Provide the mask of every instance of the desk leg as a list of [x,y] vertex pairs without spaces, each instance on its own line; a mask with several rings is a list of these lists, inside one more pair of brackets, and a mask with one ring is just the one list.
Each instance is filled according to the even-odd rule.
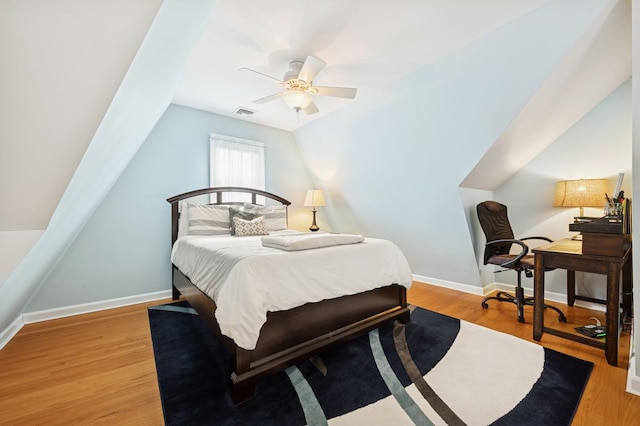
[[542,337],[544,325],[543,323],[544,319],[544,278],[545,274],[544,265],[544,256],[539,253],[535,253],[534,274],[534,292],[533,327],[533,336],[534,340],[539,341]]
[[605,353],[607,361],[610,365],[617,366],[618,354],[618,342],[620,318],[620,302],[619,298],[620,284],[620,265],[610,261],[608,266],[607,283],[606,326],[605,324],[606,332]]
[[574,306],[576,292],[575,291],[575,271],[571,270],[566,270],[567,276],[567,302],[568,306]]
[[623,267],[623,274],[622,281],[623,279],[622,290],[623,288],[622,304],[623,312],[628,316],[632,316],[632,304],[633,282],[632,253],[630,254],[626,262]]

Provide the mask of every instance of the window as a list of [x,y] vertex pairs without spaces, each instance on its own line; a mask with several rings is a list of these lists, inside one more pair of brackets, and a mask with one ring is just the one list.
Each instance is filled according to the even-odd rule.
[[[264,143],[246,140],[211,133],[210,138],[210,187],[231,186],[239,186],[265,190],[265,170]],[[232,195],[222,201],[251,201],[250,194],[239,193]],[[264,204],[264,199],[257,202]]]

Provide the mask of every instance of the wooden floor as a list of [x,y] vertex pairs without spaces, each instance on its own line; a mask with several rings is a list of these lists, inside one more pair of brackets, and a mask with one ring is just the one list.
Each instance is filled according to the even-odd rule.
[[[122,425],[159,425],[163,424],[146,308],[147,303],[68,318],[27,325],[0,352],[0,425],[90,425],[99,424]],[[594,362],[595,366],[572,425],[640,425],[640,397],[625,393],[629,347],[629,333],[624,333],[621,340],[619,367],[608,366],[601,350],[545,334],[541,342],[544,346]],[[515,305],[491,302],[488,310],[480,308],[480,297],[424,284],[416,283],[408,294],[410,303],[532,341],[532,308],[525,308],[526,324],[516,322]],[[567,313],[570,328],[594,315],[603,320],[603,313],[557,305]],[[554,313],[546,313],[545,324],[557,322]]]

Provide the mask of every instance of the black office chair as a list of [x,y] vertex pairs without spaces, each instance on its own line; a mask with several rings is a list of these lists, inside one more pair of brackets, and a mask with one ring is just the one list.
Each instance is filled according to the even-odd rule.
[[[519,239],[514,239],[514,235],[508,219],[506,206],[495,201],[486,201],[477,205],[477,215],[487,240],[484,253],[484,265],[491,264],[517,271],[517,286],[515,290],[515,296],[501,291],[495,296],[486,297],[482,301],[482,308],[488,309],[487,300],[497,300],[501,302],[508,302],[516,304],[518,322],[524,322],[524,305],[533,305],[534,297],[525,297],[521,281],[522,271],[529,278],[533,277],[534,255],[528,254],[529,248],[523,241],[535,239],[553,242],[548,237],[530,237]],[[566,322],[566,317],[558,308],[548,305],[544,305],[545,309],[549,308],[558,312],[560,322]],[[522,250],[517,254],[509,254],[513,244],[519,245]]]

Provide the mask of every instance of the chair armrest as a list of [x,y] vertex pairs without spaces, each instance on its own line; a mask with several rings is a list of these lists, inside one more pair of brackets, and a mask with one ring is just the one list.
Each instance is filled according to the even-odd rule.
[[[486,245],[490,245],[500,243],[511,243],[520,245],[522,247],[522,251],[513,259],[498,266],[500,266],[509,269],[513,269],[526,254],[528,253],[529,249],[527,245],[520,240],[510,239],[502,239],[500,240],[496,240],[486,243]],[[528,238],[534,238],[533,236]]]
[[531,237],[527,237],[519,239],[522,241],[526,240],[530,240],[534,239],[543,240],[549,242],[553,242],[553,240],[547,237],[539,236],[535,236]]

